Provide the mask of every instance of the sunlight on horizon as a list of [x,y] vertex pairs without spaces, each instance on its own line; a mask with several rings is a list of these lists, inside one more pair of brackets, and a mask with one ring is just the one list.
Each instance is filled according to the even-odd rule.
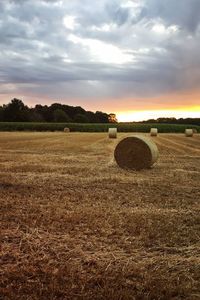
[[155,119],[165,117],[172,118],[170,117],[179,118],[200,118],[200,106],[198,107],[194,107],[183,110],[152,110],[138,111],[116,112],[117,118],[119,122],[125,122],[140,121],[144,121],[150,119]]

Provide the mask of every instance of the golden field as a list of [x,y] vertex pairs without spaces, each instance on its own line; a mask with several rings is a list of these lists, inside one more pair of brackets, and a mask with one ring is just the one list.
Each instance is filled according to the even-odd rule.
[[113,151],[118,140],[131,134],[118,134],[118,139],[108,139],[107,133],[8,133],[0,133],[0,190],[1,212],[1,294],[4,299],[49,299],[118,299],[122,300],[137,299],[200,299],[200,246],[199,242],[200,224],[200,134],[188,139],[182,134],[162,134],[154,138],[160,153],[159,159],[152,169],[137,172],[120,169],[113,160]]

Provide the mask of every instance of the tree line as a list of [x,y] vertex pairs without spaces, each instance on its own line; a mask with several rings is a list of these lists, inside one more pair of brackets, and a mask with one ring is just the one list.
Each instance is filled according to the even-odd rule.
[[171,124],[185,124],[196,125],[200,126],[200,118],[181,118],[177,119],[172,117],[170,118],[164,117],[166,118],[162,117],[164,118],[152,119],[150,119],[146,121],[141,122],[144,123],[148,123],[146,124],[150,123]]
[[[58,103],[51,104],[50,106],[38,104],[31,108],[24,104],[22,100],[14,98],[7,104],[0,106],[0,122],[36,122],[75,123],[116,123],[117,121],[116,115],[113,113],[108,114],[100,111],[93,112],[84,110],[81,106],[71,106]],[[139,123],[144,123],[173,124],[181,124],[200,125],[200,118],[182,118],[178,119],[174,118],[166,118],[150,119]],[[137,123],[139,122],[132,122]]]
[[34,108],[30,108],[24,104],[22,100],[15,98],[7,104],[0,106],[0,122],[44,122],[67,123],[102,123],[117,122],[116,115],[114,114],[109,114],[99,111],[93,112],[84,110],[81,106],[75,106],[64,105],[59,103],[55,103],[49,106],[37,104]]

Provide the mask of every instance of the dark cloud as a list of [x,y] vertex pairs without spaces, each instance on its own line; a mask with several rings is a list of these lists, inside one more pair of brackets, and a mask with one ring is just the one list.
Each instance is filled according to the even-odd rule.
[[183,93],[187,91],[199,89],[200,75],[200,60],[199,56],[200,40],[200,0],[142,0],[138,1],[112,0],[93,1],[91,6],[91,0],[62,1],[58,0],[17,0],[2,0],[0,4],[0,89],[2,95],[9,94],[11,90],[16,91],[23,95],[58,97],[64,99],[76,98],[91,101],[95,99],[108,100],[141,97],[147,99],[151,97],[173,93]]

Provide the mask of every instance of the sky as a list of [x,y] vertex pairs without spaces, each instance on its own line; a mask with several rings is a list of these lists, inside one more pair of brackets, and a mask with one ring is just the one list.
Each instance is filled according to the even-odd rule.
[[21,99],[26,105],[61,103],[76,106],[81,106],[87,110],[111,113],[116,113],[119,121],[135,121],[161,117],[200,117],[200,0],[74,0],[0,0],[0,104],[8,103],[14,97]]

